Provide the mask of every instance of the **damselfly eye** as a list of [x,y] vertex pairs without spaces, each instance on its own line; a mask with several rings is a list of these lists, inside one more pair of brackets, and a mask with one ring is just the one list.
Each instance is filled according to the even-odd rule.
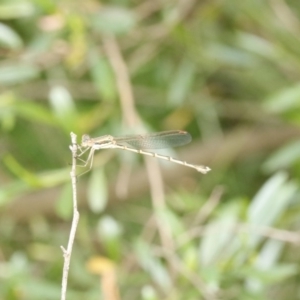
[[85,133],[82,137],[82,143],[85,143],[90,140],[90,136],[86,134]]

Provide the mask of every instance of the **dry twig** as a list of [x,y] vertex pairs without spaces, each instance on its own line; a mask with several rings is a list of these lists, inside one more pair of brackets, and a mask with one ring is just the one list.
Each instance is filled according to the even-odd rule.
[[61,246],[63,252],[64,260],[63,274],[62,281],[62,285],[61,300],[66,300],[67,282],[69,269],[72,250],[79,218],[79,213],[77,207],[77,189],[76,182],[77,184],[76,172],[76,168],[77,146],[77,141],[76,143],[77,136],[73,133],[71,133],[72,146],[71,144],[70,149],[72,152],[72,168],[70,173],[72,185],[73,199],[73,218],[72,223],[67,249]]

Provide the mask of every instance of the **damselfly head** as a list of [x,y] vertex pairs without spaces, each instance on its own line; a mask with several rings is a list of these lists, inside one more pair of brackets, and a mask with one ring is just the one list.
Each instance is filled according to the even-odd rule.
[[86,134],[85,133],[82,137],[82,139],[81,146],[84,147],[88,147],[90,146],[90,142],[91,140],[90,136]]

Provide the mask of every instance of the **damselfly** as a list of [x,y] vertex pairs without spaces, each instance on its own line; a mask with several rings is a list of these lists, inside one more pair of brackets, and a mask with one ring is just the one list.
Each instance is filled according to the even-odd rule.
[[180,130],[173,130],[143,135],[133,135],[118,137],[114,137],[110,135],[106,135],[94,138],[92,138],[85,133],[82,137],[82,141],[80,149],[85,148],[79,156],[89,150],[90,152],[84,166],[86,166],[90,163],[89,171],[91,169],[95,150],[106,149],[120,149],[129,151],[162,159],[188,167],[193,168],[202,173],[205,174],[211,170],[209,167],[201,165],[196,165],[188,163],[185,161],[180,160],[167,156],[152,152],[144,151],[144,149],[160,149],[180,146],[188,143],[192,140],[191,136],[188,132]]

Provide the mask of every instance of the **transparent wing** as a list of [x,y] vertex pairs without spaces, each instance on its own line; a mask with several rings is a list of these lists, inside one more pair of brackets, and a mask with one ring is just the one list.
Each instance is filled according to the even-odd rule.
[[136,135],[120,137],[114,137],[114,140],[118,145],[129,146],[133,147],[137,149],[161,149],[181,146],[187,144],[192,140],[191,136],[188,132],[179,130],[174,130],[170,131],[166,131],[155,133],[148,134],[144,135]]

